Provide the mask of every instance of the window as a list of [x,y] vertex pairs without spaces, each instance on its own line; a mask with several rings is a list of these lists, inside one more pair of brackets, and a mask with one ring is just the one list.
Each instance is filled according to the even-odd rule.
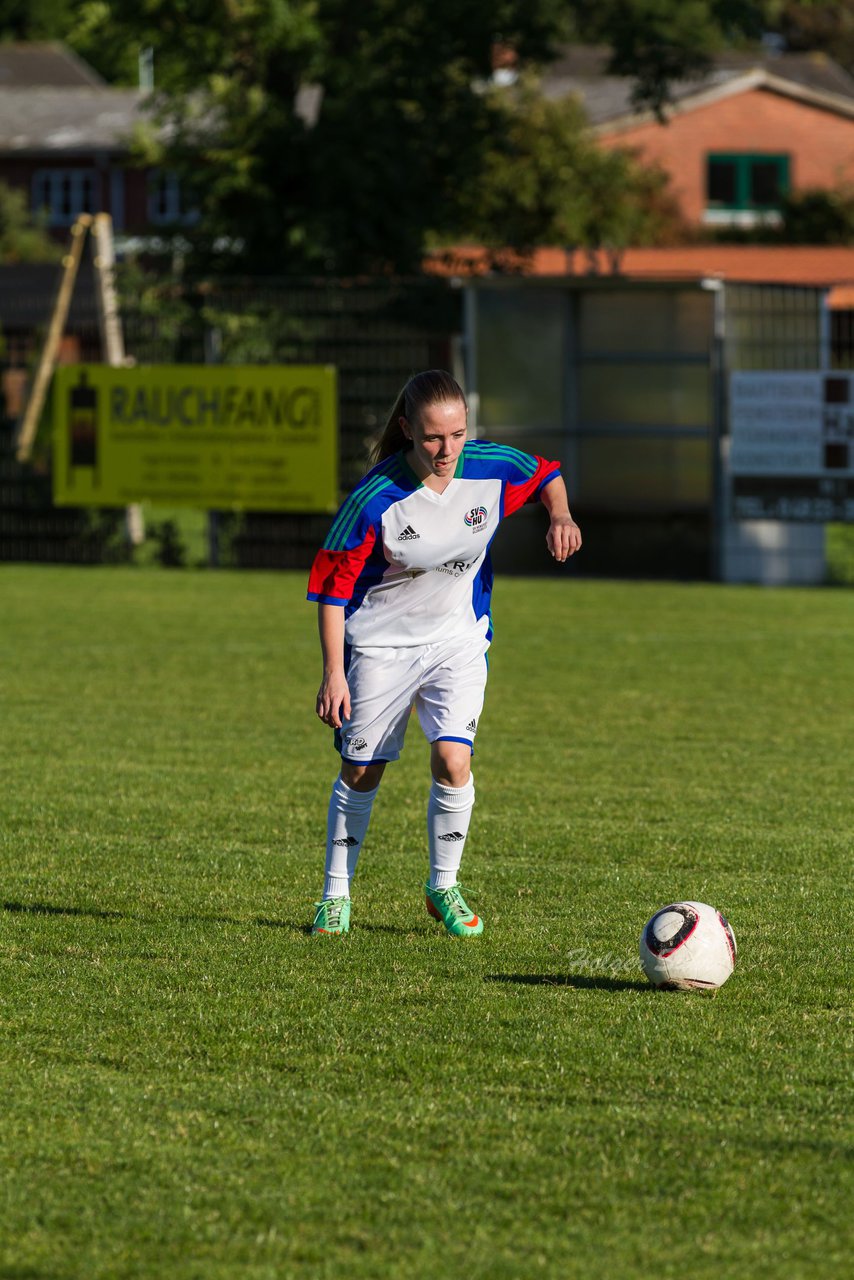
[[788,155],[758,154],[712,154],[707,157],[706,188],[706,213],[704,219],[707,223],[732,223],[748,225],[764,220],[773,220],[790,188]]
[[197,220],[197,215],[184,207],[179,176],[175,172],[164,170],[153,170],[148,177],[148,218],[151,225],[164,226],[180,224],[186,225]]
[[737,198],[737,187],[736,166],[734,162],[730,161],[710,159],[708,168],[707,191],[707,201],[709,205],[728,206],[735,206]]
[[37,171],[33,178],[32,205],[35,212],[46,211],[48,225],[52,227],[70,226],[81,213],[92,213],[96,211],[96,193],[98,189],[98,176],[95,170],[77,169],[54,169]]

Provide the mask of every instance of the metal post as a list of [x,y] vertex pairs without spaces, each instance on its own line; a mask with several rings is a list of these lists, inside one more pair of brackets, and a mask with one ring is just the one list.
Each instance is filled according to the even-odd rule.
[[571,503],[575,502],[578,496],[580,479],[580,459],[579,426],[580,419],[579,396],[580,350],[579,293],[571,287],[563,290],[564,302],[564,324],[563,347],[564,370],[563,389],[563,459]]
[[728,470],[726,460],[726,398],[727,380],[726,357],[726,296],[724,282],[717,280],[703,280],[703,287],[713,292],[713,335],[710,354],[712,394],[711,451],[712,472],[711,535],[711,576],[714,581],[723,581],[725,570],[725,547],[729,514],[728,491]]
[[[220,565],[220,513],[216,510],[208,510],[207,518],[208,567],[217,569]],[[212,327],[204,329],[204,355],[206,364],[221,364],[222,336],[220,330]]]
[[829,290],[821,290],[818,295],[819,317],[819,360],[818,367],[823,371],[831,369],[831,318],[829,304]]
[[467,284],[464,291],[464,337],[465,381],[466,393],[469,406],[469,434],[475,439],[479,436],[479,398],[477,352],[477,300],[474,285]]

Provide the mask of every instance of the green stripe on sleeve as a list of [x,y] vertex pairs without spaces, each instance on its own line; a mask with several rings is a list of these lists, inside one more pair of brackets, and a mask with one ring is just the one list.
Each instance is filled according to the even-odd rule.
[[535,459],[514,447],[494,444],[481,445],[476,454],[511,463],[529,477],[533,477],[537,470],[538,464]]
[[353,492],[345,503],[324,544],[324,549],[332,551],[343,550],[355,524],[367,504],[384,489],[393,483],[386,475],[380,475],[364,488]]

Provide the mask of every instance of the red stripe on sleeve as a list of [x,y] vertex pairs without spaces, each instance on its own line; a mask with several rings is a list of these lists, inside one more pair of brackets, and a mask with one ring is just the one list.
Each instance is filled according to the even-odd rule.
[[351,599],[356,581],[374,545],[376,537],[374,528],[370,527],[362,543],[352,549],[341,551],[330,551],[322,549],[317,553],[310,572],[308,588],[309,598],[327,602],[346,603]]
[[508,482],[505,489],[504,502],[504,515],[508,517],[528,502],[535,500],[544,484],[559,474],[559,463],[555,461],[548,461],[534,454],[538,465],[537,470],[531,478],[519,484]]

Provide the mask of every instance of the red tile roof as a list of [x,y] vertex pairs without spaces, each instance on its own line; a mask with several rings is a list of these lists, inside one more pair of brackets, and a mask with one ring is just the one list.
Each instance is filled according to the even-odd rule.
[[[773,283],[835,288],[830,300],[832,306],[851,306],[854,299],[854,247],[733,245],[711,243],[667,248],[631,248],[621,252],[568,250],[560,248],[540,248],[524,261],[508,253],[504,266],[521,274],[537,276],[620,276],[635,280],[695,280],[712,277],[738,282]],[[427,269],[441,275],[482,275],[489,272],[489,261],[485,250],[476,246],[461,246],[432,254]]]

